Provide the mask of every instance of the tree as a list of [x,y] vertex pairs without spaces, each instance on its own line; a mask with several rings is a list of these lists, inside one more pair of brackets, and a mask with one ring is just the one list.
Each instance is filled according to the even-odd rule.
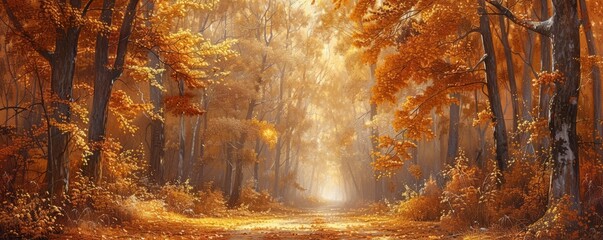
[[494,130],[494,136],[496,147],[496,160],[498,168],[503,172],[506,168],[509,160],[506,128],[502,108],[499,92],[497,76],[497,69],[494,45],[490,28],[489,17],[486,13],[485,0],[478,0],[479,5],[478,12],[480,13],[479,24],[479,30],[482,37],[482,43],[485,55],[482,59],[483,59],[486,69],[486,78],[489,103],[493,116],[493,121],[495,125]]
[[[165,126],[164,103],[163,74],[158,72],[154,74],[154,80],[149,81],[150,93],[150,99],[153,105],[153,114],[159,117],[151,119],[151,137],[149,163],[149,167],[151,178],[156,184],[162,184],[164,180],[162,165],[164,159],[165,149]],[[160,57],[153,53],[153,50],[149,50],[148,56],[149,60],[149,67],[153,69],[160,69],[161,67]],[[146,15],[144,16],[149,20],[155,11],[155,3],[150,0],[147,4]],[[146,23],[147,27],[152,28],[152,23],[147,19]]]
[[[105,137],[108,112],[108,106],[114,82],[120,77],[123,72],[129,43],[129,39],[131,35],[134,21],[136,16],[136,11],[139,0],[129,0],[119,30],[117,48],[113,64],[109,64],[109,33],[102,31],[98,31],[96,40],[94,70],[95,74],[93,100],[88,133],[89,142],[93,145],[92,152],[85,163],[84,170],[84,175],[90,178],[93,182],[97,182],[101,180],[102,169],[101,160],[101,147]],[[115,0],[104,0],[102,10],[100,16],[100,21],[105,27],[110,29],[112,25],[113,12],[116,6]]]
[[[437,97],[474,90],[482,84],[486,84],[490,116],[494,125],[494,137],[496,144],[496,158],[499,168],[504,170],[509,159],[506,128],[499,93],[494,46],[488,16],[481,16],[476,20],[475,9],[485,10],[473,1],[442,1],[434,2],[412,1],[401,3],[387,1],[377,5],[370,1],[357,2],[353,16],[359,16],[365,19],[363,30],[357,37],[357,45],[366,49],[365,60],[374,61],[383,49],[393,45],[399,52],[386,57],[377,71],[377,83],[373,89],[373,100],[378,103],[389,102],[395,103],[401,90],[413,85],[426,87],[419,88],[416,93],[409,97],[397,112],[394,128],[404,134],[405,138],[412,140],[418,140],[422,138],[431,139],[435,135],[429,127],[433,119],[429,116],[433,108],[439,112],[441,108],[456,101],[451,97]],[[477,32],[482,35],[482,44],[484,49],[477,64],[466,56],[477,55],[475,51],[477,42],[470,35]],[[481,81],[477,73],[477,67],[485,62],[486,81]],[[383,157],[384,165],[400,161],[400,157]],[[402,147],[391,146],[401,156],[409,156]],[[415,144],[402,144],[409,147]]]
[[576,130],[576,120],[578,109],[578,100],[580,84],[580,45],[578,7],[576,0],[553,0],[554,13],[552,17],[543,21],[534,22],[519,18],[497,1],[488,1],[510,20],[521,26],[538,33],[542,36],[551,38],[552,44],[555,94],[553,96],[551,107],[551,113],[548,120],[551,139],[553,141],[551,152],[552,171],[549,195],[549,207],[555,204],[565,197],[569,198],[570,209],[580,212],[579,176],[578,137]]
[[[76,58],[78,51],[78,42],[85,19],[92,1],[88,1],[84,6],[80,0],[43,1],[40,10],[32,11],[42,18],[35,18],[36,24],[25,25],[18,14],[25,14],[34,6],[28,1],[15,1],[3,0],[2,4],[10,23],[12,32],[23,39],[31,48],[47,61],[51,68],[50,81],[51,89],[50,93],[54,98],[49,108],[54,109],[48,122],[49,128],[48,133],[46,178],[48,186],[48,191],[51,196],[61,196],[68,190],[70,171],[69,146],[70,130],[74,128],[70,126],[73,83],[76,65]],[[42,41],[54,39],[53,49],[49,49],[50,43]],[[41,30],[40,26],[46,26],[50,21],[52,28]],[[60,11],[59,9],[67,9],[70,11]],[[30,25],[37,29],[31,29]]]
[[[592,91],[593,99],[593,140],[597,159],[601,159],[603,156],[603,148],[601,145],[601,141],[603,138],[603,125],[602,116],[603,118],[601,107],[603,101],[601,97],[601,74],[599,66],[597,64],[593,64],[591,68],[591,78],[593,85],[592,84],[593,93]],[[597,51],[590,18],[585,0],[580,0],[580,12],[582,17],[581,21],[586,39],[588,53],[589,57],[593,57],[597,55]]]

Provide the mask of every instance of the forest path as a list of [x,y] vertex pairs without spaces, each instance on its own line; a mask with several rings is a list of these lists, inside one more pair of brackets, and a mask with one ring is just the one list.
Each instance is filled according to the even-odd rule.
[[221,217],[217,218],[212,217],[190,218],[174,214],[150,215],[141,220],[136,220],[123,226],[108,228],[87,227],[68,228],[65,234],[60,236],[61,239],[448,239],[453,237],[441,229],[438,223],[432,222],[424,222],[402,221],[390,215],[364,214],[339,208],[324,207],[316,209],[306,209],[290,213],[267,213],[258,215]]

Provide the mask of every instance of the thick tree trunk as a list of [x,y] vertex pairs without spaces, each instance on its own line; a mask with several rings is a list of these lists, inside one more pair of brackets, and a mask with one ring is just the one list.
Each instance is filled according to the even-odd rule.
[[[69,183],[69,134],[61,129],[60,125],[69,124],[71,115],[69,102],[72,102],[73,77],[74,77],[79,35],[80,35],[80,26],[71,23],[76,22],[75,17],[68,19],[66,26],[56,26],[55,29],[56,34],[53,53],[42,45],[36,42],[33,36],[26,32],[22,23],[14,14],[7,0],[1,0],[6,14],[5,15],[12,26],[11,30],[16,32],[19,36],[27,40],[35,51],[49,63],[51,70],[51,95],[58,98],[50,103],[53,110],[49,118],[47,106],[43,105],[49,130],[47,133],[47,169],[45,177],[49,195],[58,199],[62,198],[68,189]],[[75,9],[80,9],[82,4],[80,0],[72,0],[68,1],[64,0],[64,3]],[[82,16],[85,16],[86,12],[82,12]],[[51,124],[50,118],[55,122]]]
[[504,50],[505,58],[506,60],[507,74],[511,96],[511,101],[513,117],[512,118],[513,129],[513,133],[517,133],[518,129],[520,113],[519,112],[519,96],[516,82],[514,65],[512,57],[512,53],[508,37],[507,26],[504,15],[499,15],[499,23],[501,31],[501,40]]
[[502,171],[506,169],[509,158],[507,140],[507,135],[504,118],[504,114],[502,109],[497,78],[497,70],[495,51],[490,27],[489,16],[486,11],[485,0],[478,0],[480,7],[480,30],[482,37],[482,42],[485,54],[485,58],[487,89],[490,108],[493,114],[494,130],[494,136],[496,148],[496,160],[498,168]]
[[[105,135],[108,111],[108,106],[114,81],[122,74],[127,50],[128,41],[132,29],[132,25],[135,18],[136,8],[139,0],[130,0],[128,4],[122,25],[121,25],[115,61],[112,67],[109,67],[109,37],[107,34],[99,33],[96,39],[94,68],[95,72],[93,103],[90,118],[88,133],[88,138],[89,142],[92,146],[92,153],[88,158],[83,168],[83,174],[95,182],[99,182],[102,178],[101,145],[105,139]],[[110,27],[113,14],[113,9],[115,5],[115,0],[104,0],[103,7],[99,21]]]
[[[598,160],[603,158],[603,147],[601,144],[603,137],[603,132],[602,111],[601,106],[602,102],[601,91],[601,75],[599,65],[593,64],[591,71],[591,76],[593,84],[592,86],[593,90],[593,139],[595,151],[597,155],[596,158]],[[596,56],[597,52],[596,45],[588,12],[585,0],[580,0],[580,8],[582,19],[582,24],[586,40],[589,56]]]
[[[51,72],[51,95],[58,97],[58,101],[53,101],[51,105],[54,110],[51,117],[56,123],[63,124],[69,124],[71,116],[71,110],[68,102],[72,101],[73,78],[74,76],[78,42],[80,32],[79,28],[71,27],[65,30],[58,29],[55,45],[55,51],[50,60]],[[47,179],[49,194],[52,196],[61,196],[68,190],[70,173],[69,166],[69,142],[70,134],[62,130],[56,125],[50,126],[50,141],[48,144],[48,159],[46,181]]]
[[454,161],[458,154],[459,142],[459,134],[460,112],[460,93],[455,93],[450,96],[459,101],[459,103],[453,103],[450,105],[449,116],[449,127],[448,146],[446,160],[446,164],[453,165]]
[[554,142],[551,155],[553,162],[553,167],[549,197],[549,203],[555,203],[565,196],[569,196],[572,209],[580,211],[579,178],[578,136],[576,130],[576,120],[578,108],[578,102],[580,83],[580,37],[577,0],[553,0],[555,11],[551,28],[551,36],[553,36],[553,62],[554,70],[560,72],[563,78],[555,81],[556,90],[552,102],[549,123],[551,138]]
[[[105,128],[107,120],[107,108],[113,83],[113,75],[111,70],[108,66],[109,56],[109,38],[108,34],[104,34],[98,33],[96,39],[94,68],[95,74],[93,100],[88,133],[89,142],[92,146],[92,154],[84,164],[84,175],[88,177],[95,182],[99,180],[102,173],[100,160],[101,149],[105,134]],[[115,4],[115,0],[103,0],[103,8],[99,21],[111,27],[113,11]]]

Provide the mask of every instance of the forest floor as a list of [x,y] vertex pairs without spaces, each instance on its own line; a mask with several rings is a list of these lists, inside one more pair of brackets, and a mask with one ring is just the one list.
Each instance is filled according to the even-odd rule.
[[77,227],[68,227],[64,233],[56,237],[62,239],[511,239],[513,235],[506,233],[481,230],[459,234],[449,233],[442,229],[438,222],[421,222],[401,220],[385,214],[366,214],[341,208],[322,207],[315,209],[307,209],[284,213],[264,213],[245,216],[211,217],[187,217],[173,213],[161,214],[150,213],[142,218],[128,223],[121,226],[109,227],[81,224]]

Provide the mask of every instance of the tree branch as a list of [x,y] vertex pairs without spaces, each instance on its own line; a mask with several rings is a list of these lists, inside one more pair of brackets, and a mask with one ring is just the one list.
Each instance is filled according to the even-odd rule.
[[42,57],[49,61],[51,60],[53,54],[48,50],[43,47],[37,42],[34,39],[30,34],[26,31],[21,23],[14,14],[7,1],[8,0],[2,0],[2,4],[9,19],[14,28],[13,30],[15,31],[31,44],[35,51],[39,53]]
[[139,0],[130,0],[127,6],[126,12],[122,24],[120,31],[117,50],[117,53],[113,68],[114,73],[116,78],[123,72],[123,68],[127,52],[127,49],[129,38],[132,32],[132,27],[136,14],[136,10]]
[[[510,20],[518,25],[530,30],[548,37],[550,37],[550,30],[552,23],[552,18],[542,21],[533,21],[522,19],[518,17],[509,9],[502,5],[499,1],[495,0],[486,0],[489,4],[493,6],[503,15]],[[486,14],[485,12],[481,14]]]
[[84,17],[88,11],[91,5],[94,0],[89,0],[84,7],[82,11],[81,16]]

